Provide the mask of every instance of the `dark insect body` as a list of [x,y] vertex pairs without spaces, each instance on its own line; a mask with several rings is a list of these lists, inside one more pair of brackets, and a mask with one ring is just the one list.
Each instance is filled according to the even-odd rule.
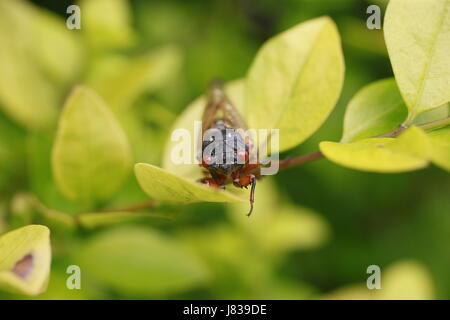
[[[250,194],[250,209],[247,215],[249,217],[253,210],[254,197],[256,181],[260,176],[260,164],[255,161],[250,162],[251,144],[248,137],[243,134],[247,127],[244,121],[239,113],[232,104],[225,93],[222,84],[216,80],[210,86],[208,93],[208,98],[202,119],[202,147],[201,166],[205,168],[209,176],[198,181],[212,187],[224,189],[226,184],[233,183],[234,187],[245,188],[251,187]],[[206,152],[211,149],[213,152]]]

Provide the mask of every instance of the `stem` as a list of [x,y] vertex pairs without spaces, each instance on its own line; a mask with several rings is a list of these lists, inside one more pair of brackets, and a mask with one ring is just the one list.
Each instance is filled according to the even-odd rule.
[[[280,161],[279,164],[280,164],[279,169],[285,169],[319,159],[325,156],[319,151],[300,156]],[[450,125],[450,117],[430,122],[417,125],[420,128],[424,130],[432,130]],[[396,137],[406,130],[409,126],[402,124],[395,129],[389,132],[374,137],[377,138],[388,137]]]
[[319,151],[311,153],[300,156],[279,161],[279,166],[280,170],[282,170],[295,166],[312,161],[318,159],[322,158],[325,156]]
[[[317,151],[311,153],[279,161],[279,166],[280,170],[288,169],[289,168],[309,162],[319,159],[324,158],[323,152]],[[146,209],[150,209],[156,206],[157,202],[152,200],[146,202],[138,204],[131,205],[127,207],[110,209],[104,210],[104,212],[131,211],[137,211]],[[443,127],[450,125],[450,117],[418,125],[416,125],[424,130],[431,130]],[[399,135],[406,130],[409,126],[402,124],[395,129],[389,132],[374,137],[374,138],[387,137],[395,137]]]
[[448,117],[446,118],[419,125],[417,126],[425,130],[431,130],[443,127],[450,125],[450,117]]
[[391,138],[396,137],[399,135],[409,127],[404,124],[402,124],[393,130],[389,132],[380,135],[374,136],[377,138]]
[[129,206],[106,209],[99,211],[104,213],[111,212],[128,212],[133,211],[131,212],[144,210],[148,209],[151,209],[155,207],[157,203],[157,201],[153,200],[147,200],[147,201],[139,203],[129,205]]

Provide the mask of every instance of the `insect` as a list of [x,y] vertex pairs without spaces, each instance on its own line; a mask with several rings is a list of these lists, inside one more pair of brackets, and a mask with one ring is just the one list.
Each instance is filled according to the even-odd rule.
[[207,103],[202,116],[202,140],[201,144],[202,152],[200,158],[200,165],[206,169],[205,174],[208,176],[198,181],[212,187],[224,189],[226,184],[232,183],[235,187],[242,188],[246,188],[251,187],[250,192],[250,209],[246,216],[252,215],[256,182],[260,175],[260,164],[255,161],[250,161],[251,152],[253,147],[249,137],[242,133],[247,130],[247,126],[240,114],[231,102],[224,91],[222,83],[218,80],[214,80],[210,85],[207,96]]

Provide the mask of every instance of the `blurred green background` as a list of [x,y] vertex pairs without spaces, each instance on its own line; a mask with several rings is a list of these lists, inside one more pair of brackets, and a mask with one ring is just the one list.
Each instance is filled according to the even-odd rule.
[[[39,121],[42,109],[53,103],[58,113],[71,88],[79,82],[93,87],[112,105],[120,105],[115,112],[127,134],[133,149],[134,162],[160,163],[165,141],[178,114],[195,98],[203,93],[210,80],[217,75],[228,81],[243,77],[258,49],[266,39],[302,21],[324,15],[332,16],[341,34],[346,65],[344,90],[334,111],[323,127],[305,143],[282,156],[287,157],[315,151],[322,140],[337,141],[341,137],[343,117],[348,100],[363,86],[375,80],[393,76],[381,30],[368,30],[365,23],[368,4],[379,4],[384,9],[387,1],[339,0],[213,0],[209,1],[161,0],[137,1],[81,0],[82,30],[67,31],[64,21],[70,1],[0,1],[0,168],[0,232],[6,231],[32,222],[47,224],[52,230],[53,263],[48,292],[35,297],[39,299],[236,299],[385,298],[450,299],[450,253],[447,242],[450,238],[450,180],[448,174],[433,167],[406,174],[376,174],[353,171],[322,160],[284,171],[260,183],[257,189],[255,213],[250,219],[243,217],[246,205],[198,204],[183,206],[161,206],[143,213],[142,217],[96,224],[90,228],[74,228],[64,225],[64,215],[74,215],[86,210],[60,196],[51,176],[50,155],[57,117]],[[130,173],[129,179],[111,200],[90,211],[119,207],[147,200]],[[71,264],[80,265],[82,273],[82,290],[67,290],[65,269]],[[377,264],[382,270],[382,290],[369,290],[365,287],[367,266]],[[16,112],[27,103],[35,104],[32,113]],[[0,298],[28,298],[0,292]],[[49,209],[57,212],[53,215],[46,214]]]

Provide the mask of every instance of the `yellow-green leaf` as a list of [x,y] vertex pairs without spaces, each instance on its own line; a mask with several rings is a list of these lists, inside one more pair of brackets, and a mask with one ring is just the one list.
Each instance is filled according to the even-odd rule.
[[435,0],[431,1],[417,0],[391,0],[386,11],[384,31],[388,50],[395,76],[401,92],[409,110],[409,116],[407,122],[411,123],[418,114],[427,110],[439,107],[450,100],[450,0]]
[[136,36],[131,26],[131,14],[128,2],[124,0],[81,0],[79,4],[81,11],[81,28],[89,44],[96,49],[106,49],[127,47],[134,44],[136,40]]
[[404,121],[407,115],[407,110],[394,79],[390,78],[374,82],[363,88],[352,98],[347,108],[344,120],[344,130],[342,142],[349,142],[372,137],[393,130]]
[[370,138],[351,143],[324,142],[320,143],[320,149],[326,158],[340,165],[354,169],[365,171],[388,173],[402,172],[420,169],[427,166],[431,151],[428,137],[422,130],[416,127],[411,127],[397,138]]
[[155,91],[165,85],[174,75],[178,70],[181,60],[181,56],[180,52],[176,47],[170,46],[166,46],[153,51],[148,54],[132,59],[121,59],[114,56],[104,61],[99,61],[101,68],[97,67],[97,72],[104,73],[99,75],[93,74],[88,82],[109,104],[112,108],[120,108],[129,107],[142,93]]
[[281,198],[275,185],[268,180],[263,180],[258,184],[255,196],[254,213],[251,217],[251,223],[249,223],[249,218],[245,215],[248,210],[248,203],[243,203],[229,204],[230,218],[240,227],[240,232],[250,236],[256,243],[264,249],[270,252],[281,252],[291,250],[306,250],[318,247],[325,243],[329,235],[329,227],[325,220],[318,214],[312,210],[297,206],[285,204],[286,200]]
[[91,239],[77,252],[75,260],[86,274],[107,286],[125,294],[136,294],[159,297],[166,294],[174,293],[193,288],[208,279],[208,271],[200,260],[186,249],[178,242],[148,228],[121,228],[107,231]]
[[246,81],[246,114],[249,121],[249,127],[256,129],[280,129],[280,151],[284,151],[297,145],[309,137],[321,126],[333,109],[340,94],[344,76],[344,64],[339,36],[336,26],[330,18],[324,17],[302,23],[276,36],[265,43],[258,53],[249,71]]
[[434,299],[435,295],[435,290],[430,271],[420,262],[412,260],[403,260],[397,262],[388,268],[382,281],[382,290],[378,290],[378,299],[387,300],[397,299],[412,300],[423,300]]
[[450,127],[446,127],[441,129],[430,132],[428,135],[430,139],[432,148],[431,157],[433,163],[442,168],[450,172]]
[[417,116],[413,122],[414,125],[417,125],[435,121],[443,119],[449,116],[449,104],[446,104],[442,106],[441,107],[424,112]]
[[35,34],[33,45],[33,53],[46,72],[55,82],[65,84],[74,79],[80,71],[82,61],[83,57],[83,53],[80,39],[77,33],[67,28],[64,20],[49,12],[37,8],[34,22],[36,27],[33,31]]
[[[64,65],[64,72],[68,72],[71,68],[72,56],[66,50],[65,42],[58,38],[58,63],[49,58],[47,54],[52,49],[48,46],[54,38],[54,34],[43,33],[42,24],[43,13],[25,1],[17,0],[2,0],[0,5],[0,108],[11,118],[26,128],[34,130],[49,127],[56,118],[60,95],[49,77],[41,72],[51,64],[55,65],[59,63]],[[60,59],[60,53],[64,53],[65,59]]]
[[138,181],[142,188],[151,198],[164,201],[178,203],[211,202],[237,202],[246,200],[231,192],[210,187],[177,175],[165,170],[149,164],[140,163],[135,166],[135,171]]
[[[49,80],[41,74],[38,68],[31,60],[27,53],[28,46],[23,43],[14,37],[14,33],[3,32],[0,28],[0,106],[6,114],[20,124],[30,129],[38,129],[49,126],[55,118],[56,114],[56,105],[58,101],[58,96]],[[0,20],[6,19],[11,18],[11,25],[15,22],[19,23],[15,14],[8,18],[8,11],[4,11],[0,16]],[[8,5],[9,1],[1,4],[8,9]],[[22,42],[28,42],[23,39]]]
[[79,86],[74,89],[66,102],[60,120],[59,126],[52,153],[52,166],[55,180],[61,191],[69,199],[78,201],[86,205],[90,205],[98,201],[106,199],[119,188],[129,171],[131,157],[127,138],[109,108],[96,92],[86,87]]
[[368,289],[366,284],[354,284],[336,290],[326,295],[321,299],[338,300],[426,300],[435,298],[435,289],[430,272],[422,263],[414,260],[401,260],[386,268],[381,268],[381,290]]
[[51,250],[49,237],[50,232],[47,227],[40,225],[29,225],[0,236],[0,288],[28,295],[35,295],[45,291],[47,284],[50,270],[51,256]]
[[21,52],[15,49],[13,45],[3,42],[0,38],[0,106],[6,114],[20,124],[27,128],[34,130],[49,127],[56,117],[57,112],[56,107],[58,101],[58,97],[51,84],[37,69],[35,65]]

